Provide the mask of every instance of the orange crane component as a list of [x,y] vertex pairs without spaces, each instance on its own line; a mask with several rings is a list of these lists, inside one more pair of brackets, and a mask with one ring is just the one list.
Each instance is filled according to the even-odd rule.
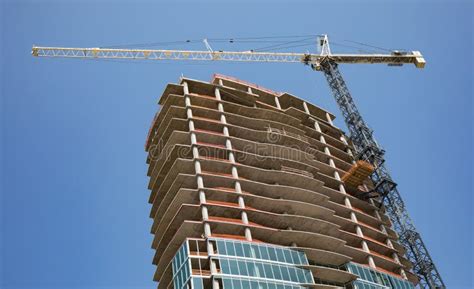
[[372,165],[365,161],[359,160],[350,168],[342,178],[341,180],[347,185],[353,187],[357,187],[363,184],[363,182],[371,176],[375,169]]

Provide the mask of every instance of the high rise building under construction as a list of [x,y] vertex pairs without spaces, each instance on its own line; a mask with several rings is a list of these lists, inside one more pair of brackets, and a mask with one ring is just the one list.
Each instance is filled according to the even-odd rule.
[[352,146],[343,132],[333,124],[334,116],[321,108],[288,93],[279,93],[247,82],[216,74],[209,83],[182,77],[179,84],[168,84],[159,101],[160,109],[153,121],[147,141],[149,182],[153,240],[152,246],[156,251],[153,262],[157,267],[154,278],[159,283],[158,288],[213,288],[287,289],[318,288],[379,288],[410,289],[418,282],[417,277],[410,271],[412,264],[405,256],[405,248],[399,244],[397,234],[392,230],[389,218],[380,211],[378,201],[367,197],[374,188],[368,177],[373,169],[370,164],[355,160]]

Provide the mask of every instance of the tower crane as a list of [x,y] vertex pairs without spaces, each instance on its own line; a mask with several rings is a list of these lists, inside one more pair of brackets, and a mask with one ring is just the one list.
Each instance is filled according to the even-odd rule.
[[[244,51],[216,51],[211,48],[207,40],[203,40],[208,51],[182,50],[134,49],[102,48],[82,48],[48,47],[32,46],[32,55],[36,57],[53,57],[95,59],[162,60],[213,61],[300,63],[310,66],[313,70],[323,72],[335,99],[341,111],[358,159],[366,161],[376,168],[370,177],[374,185],[374,192],[378,198],[381,210],[385,210],[391,221],[394,229],[397,233],[403,246],[407,249],[407,258],[413,263],[413,273],[417,275],[420,281],[417,285],[421,288],[446,288],[440,275],[421,237],[409,216],[396,184],[391,177],[384,163],[384,151],[377,143],[373,135],[373,131],[366,123],[362,117],[338,68],[338,64],[387,64],[391,66],[400,66],[404,64],[413,64],[418,68],[424,68],[426,62],[419,51],[406,52],[400,51],[394,51],[389,54],[332,54],[327,35],[323,35],[317,38],[317,43],[320,53],[316,54],[304,53],[266,52]],[[367,195],[359,197],[371,197]]]

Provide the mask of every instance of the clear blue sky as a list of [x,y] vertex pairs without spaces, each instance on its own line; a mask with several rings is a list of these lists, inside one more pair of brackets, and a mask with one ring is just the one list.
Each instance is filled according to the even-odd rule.
[[[1,185],[1,288],[74,288],[95,289],[154,288],[149,212],[144,144],[149,125],[157,108],[157,100],[167,82],[176,82],[181,74],[198,79],[208,80],[214,72],[241,78],[277,90],[290,92],[339,114],[322,75],[298,64],[249,64],[129,63],[33,58],[30,54],[31,45],[91,46],[211,38],[293,35],[327,33],[340,43],[348,39],[390,48],[416,49],[422,51],[428,62],[425,70],[418,70],[411,66],[400,68],[371,65],[343,66],[342,71],[365,119],[374,128],[378,141],[387,149],[387,161],[412,217],[449,288],[471,288],[473,269],[472,128],[473,5],[469,2],[449,1],[358,1],[358,5],[347,1],[249,1],[223,3],[216,1],[199,3],[140,1],[4,1],[0,5],[1,45]],[[336,124],[344,128],[340,117]],[[249,43],[248,48],[260,47]]]

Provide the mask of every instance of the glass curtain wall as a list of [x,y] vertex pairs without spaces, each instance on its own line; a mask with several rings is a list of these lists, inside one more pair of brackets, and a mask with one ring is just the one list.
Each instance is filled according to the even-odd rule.
[[359,277],[357,280],[353,282],[353,288],[358,289],[413,289],[414,287],[412,283],[406,280],[401,279],[394,276],[373,270],[365,266],[360,265],[353,263],[349,263],[348,266],[349,271]]

